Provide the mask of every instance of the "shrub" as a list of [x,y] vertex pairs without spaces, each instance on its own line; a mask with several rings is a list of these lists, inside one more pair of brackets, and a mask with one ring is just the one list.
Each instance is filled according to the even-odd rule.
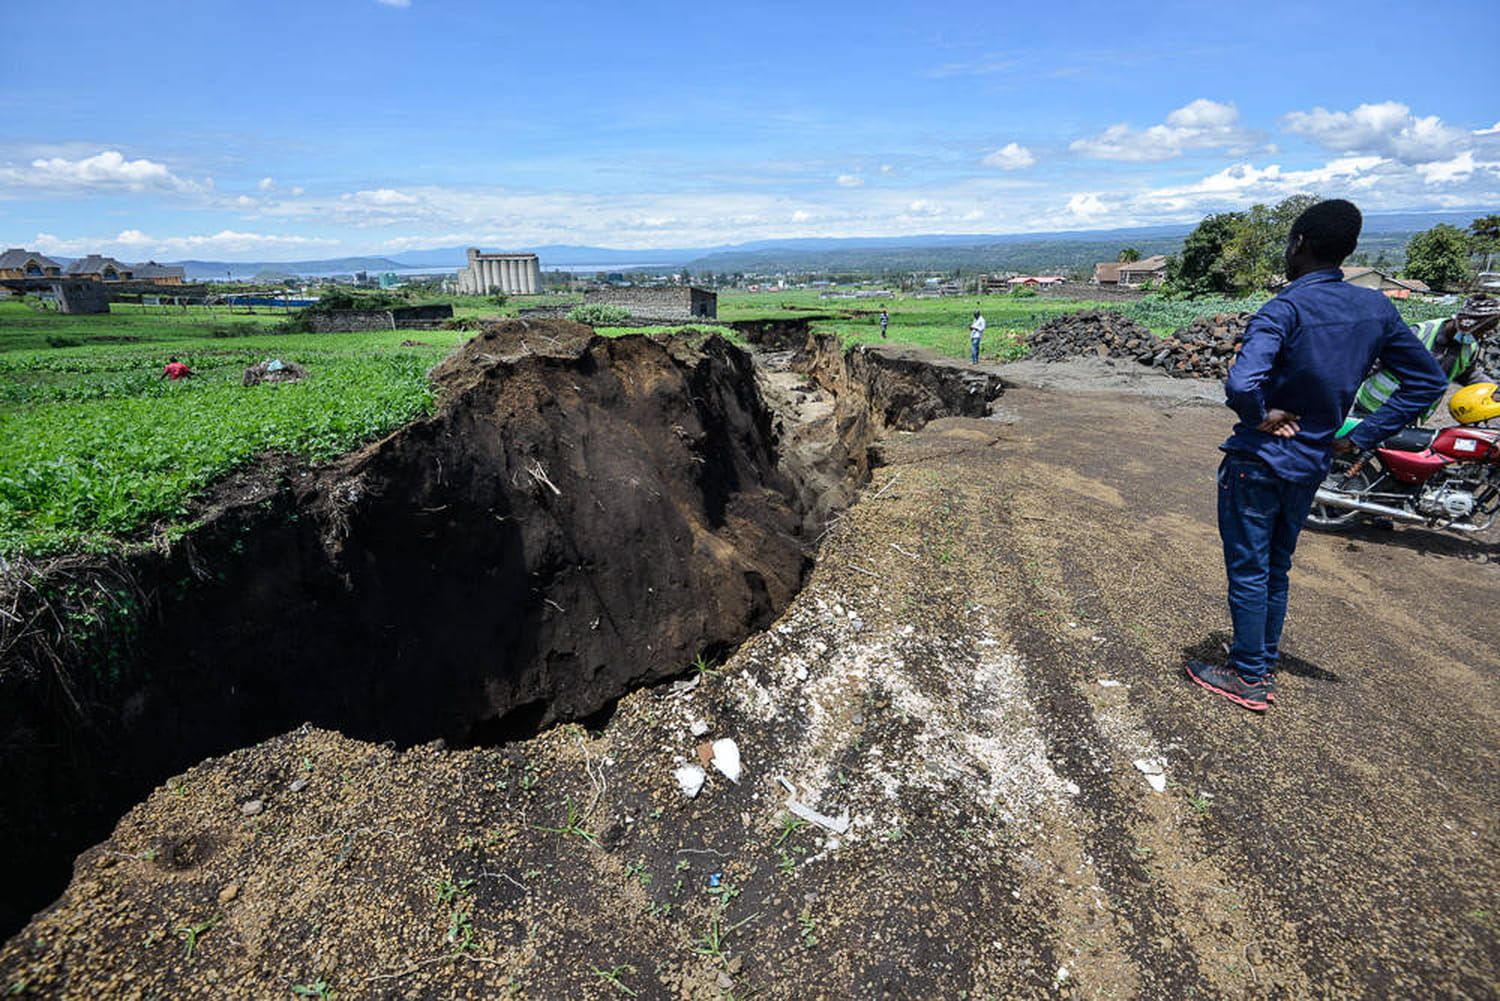
[[631,316],[629,310],[622,307],[599,304],[577,306],[566,315],[569,320],[594,327],[617,325],[630,321]]

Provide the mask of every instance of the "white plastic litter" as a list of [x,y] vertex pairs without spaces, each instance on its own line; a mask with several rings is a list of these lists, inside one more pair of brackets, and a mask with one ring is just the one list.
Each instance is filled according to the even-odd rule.
[[695,720],[690,723],[690,731],[693,736],[698,737],[702,736],[707,733],[709,728],[707,723],[701,720]]
[[1099,686],[1106,688],[1122,687],[1123,683],[1121,681],[1113,679],[1100,679],[1098,682]]
[[712,747],[713,755],[711,760],[714,767],[732,782],[738,784],[741,774],[741,759],[736,742],[730,738],[722,738],[713,742]]
[[798,801],[796,797],[796,789],[792,782],[778,775],[777,781],[787,790],[788,795],[785,804],[786,809],[795,816],[808,822],[840,835],[848,831],[850,820],[847,809],[837,818],[831,818]]
[[1157,792],[1166,792],[1167,782],[1163,763],[1156,759],[1137,759],[1133,764],[1145,777],[1150,787]]
[[702,788],[706,780],[706,773],[700,766],[687,764],[675,769],[674,775],[684,795],[689,798],[695,798]]

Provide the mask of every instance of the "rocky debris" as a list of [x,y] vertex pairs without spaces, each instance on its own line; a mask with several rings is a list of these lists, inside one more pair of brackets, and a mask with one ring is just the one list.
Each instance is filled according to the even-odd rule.
[[1046,361],[1060,361],[1083,356],[1093,356],[1129,359],[1159,369],[1171,376],[1187,378],[1224,379],[1252,313],[1236,313],[1199,317],[1169,337],[1157,338],[1148,328],[1121,314],[1111,311],[1087,310],[1055,318],[1042,325],[1031,337],[1031,358]]
[[277,359],[269,359],[245,369],[241,383],[246,387],[267,383],[281,383],[294,382],[308,377],[309,373],[306,368],[295,362],[287,362]]

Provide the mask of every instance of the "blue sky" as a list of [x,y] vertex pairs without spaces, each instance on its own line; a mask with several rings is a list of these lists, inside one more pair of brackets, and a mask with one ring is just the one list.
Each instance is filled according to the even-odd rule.
[[1413,4],[1000,3],[506,4],[429,0],[305,0],[299,3],[80,3],[51,7],[33,29],[0,34],[0,243],[69,255],[98,250],[128,259],[295,259],[468,244],[512,250],[557,242],[630,247],[702,246],[782,237],[1024,232],[1178,222],[1303,191],[1351,197],[1368,210],[1500,210],[1500,8],[1492,1]]

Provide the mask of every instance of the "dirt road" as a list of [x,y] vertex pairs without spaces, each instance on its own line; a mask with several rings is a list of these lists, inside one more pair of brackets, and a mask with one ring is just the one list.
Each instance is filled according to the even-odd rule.
[[[597,734],[568,726],[501,748],[396,751],[309,728],[204,764],[169,782],[123,820],[111,841],[81,858],[67,896],[0,951],[0,987],[19,985],[21,997],[273,996],[321,984],[341,997],[997,998],[1002,997],[1494,997],[1500,979],[1499,713],[1494,700],[1500,548],[1405,529],[1346,538],[1306,534],[1296,566],[1279,704],[1257,717],[1188,685],[1181,664],[1227,640],[1222,571],[1213,519],[1213,472],[1230,413],[1153,382],[1142,392],[1011,388],[991,420],[947,419],[884,441],[872,484],[830,530],[809,584],[775,625],[695,682],[635,692]],[[672,773],[716,737],[736,740],[745,771],[737,785],[712,768],[696,799],[681,794]],[[851,825],[842,835],[788,818],[780,776],[795,784],[798,800]],[[1156,793],[1137,761],[1166,780]]]

